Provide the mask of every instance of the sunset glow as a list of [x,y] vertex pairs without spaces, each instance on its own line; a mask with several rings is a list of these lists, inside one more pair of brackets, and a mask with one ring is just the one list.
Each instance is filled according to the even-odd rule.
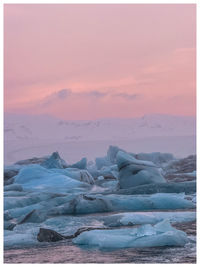
[[5,8],[4,57],[4,95],[5,111],[10,113],[41,114],[48,114],[65,119],[92,119],[110,117],[132,117],[155,113],[162,113],[180,115],[195,115],[196,79],[195,75],[196,61],[195,63],[196,51],[195,5],[173,4],[162,4],[141,5],[137,4],[125,5],[71,5],[67,4],[41,5],[6,4]]

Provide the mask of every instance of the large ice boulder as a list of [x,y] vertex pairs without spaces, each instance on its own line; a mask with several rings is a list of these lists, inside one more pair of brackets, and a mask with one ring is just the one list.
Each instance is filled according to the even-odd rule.
[[131,156],[131,155],[121,151],[120,150],[117,154],[117,163],[119,171],[119,187],[123,189],[137,186],[146,184],[157,183],[164,183],[166,182],[163,176],[162,175],[160,170],[153,162],[147,161],[138,160]]
[[196,192],[196,181],[188,181],[184,182],[178,182],[158,183],[141,185],[129,188],[123,189],[116,188],[118,189],[116,190],[112,188],[112,191],[106,193],[121,194],[129,195],[146,194],[165,193],[179,193],[192,194]]
[[114,146],[110,145],[108,149],[107,154],[105,157],[97,157],[95,160],[97,169],[99,170],[100,169],[103,167],[109,166],[115,164],[116,164],[116,157],[118,152],[121,151],[126,153],[126,151],[116,146]]
[[125,211],[141,211],[156,210],[163,209],[161,210],[176,209],[184,209],[195,208],[195,204],[190,200],[184,199],[184,195],[176,194],[163,194],[159,193],[161,194],[156,194],[147,196],[117,195],[109,195],[93,194],[87,195],[89,194],[73,195],[71,194],[65,198],[65,204],[62,203],[58,206],[51,206],[53,207],[48,216],[54,216],[68,214],[85,214],[102,212]]
[[107,152],[107,158],[112,164],[116,164],[116,157],[118,152],[121,151],[126,152],[126,151],[116,146],[114,146],[110,145]]
[[[121,217],[122,216],[119,220],[120,225],[128,226],[132,225],[143,224],[154,224],[167,219],[172,223],[176,223],[191,222],[196,220],[196,212],[179,211],[173,212],[169,212],[165,211],[165,212],[160,211],[154,212],[150,211],[152,212],[137,212],[131,213],[133,212],[125,213],[121,213]],[[112,218],[112,216],[114,217],[116,215],[111,215]],[[117,215],[120,216],[120,214]]]
[[49,192],[69,192],[70,190],[77,189],[81,187],[84,187],[89,186],[87,183],[81,182],[71,178],[65,175],[50,169],[47,169],[39,165],[34,164],[36,165],[30,165],[25,167],[21,169],[17,176],[15,176],[15,182],[22,185],[23,189],[30,190],[42,191],[43,190]]
[[67,167],[68,166],[66,162],[61,158],[58,152],[53,152],[52,155],[43,162],[41,163],[41,167],[42,166],[49,169],[54,168],[62,169]]
[[58,173],[62,174],[79,181],[87,183],[93,185],[94,183],[94,179],[90,173],[86,170],[82,170],[75,168],[68,168],[64,169],[51,169],[52,172]]
[[103,157],[97,157],[95,160],[96,166],[98,170],[105,166],[109,166],[112,165],[112,164],[108,158],[107,157],[107,156]]
[[115,249],[133,247],[133,248],[148,247],[173,246],[184,246],[188,241],[186,233],[182,231],[176,229],[171,226],[168,220],[166,220],[156,224],[155,226],[148,224],[143,225],[137,228],[116,229],[112,230],[94,230],[82,233],[77,237],[73,239],[73,243],[81,245],[86,245],[94,247],[97,247],[101,249],[106,248],[111,248]]
[[117,165],[110,165],[112,166],[107,166],[100,169],[102,170],[99,170],[99,176],[103,176],[106,179],[118,179],[119,175],[118,169]]

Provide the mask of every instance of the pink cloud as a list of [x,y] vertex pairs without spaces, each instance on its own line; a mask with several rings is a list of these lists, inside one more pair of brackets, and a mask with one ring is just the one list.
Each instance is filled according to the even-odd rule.
[[[66,118],[94,118],[110,116],[121,117],[128,117],[142,115],[146,113],[164,113],[188,115],[195,115],[196,79],[195,75],[196,53],[196,28],[195,5],[175,4],[161,5],[157,4],[145,5],[134,4],[128,5],[80,5],[16,4],[5,5],[4,16],[5,37],[4,68],[4,79],[5,111],[33,113],[47,113]],[[71,94],[66,97],[64,92],[59,99],[59,92],[63,88],[70,88]],[[51,103],[45,106],[41,105],[46,98]],[[66,101],[60,101],[61,97]]]

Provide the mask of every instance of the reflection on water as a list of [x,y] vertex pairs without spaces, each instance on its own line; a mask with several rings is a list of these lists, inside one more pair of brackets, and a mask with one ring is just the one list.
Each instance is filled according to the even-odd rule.
[[55,243],[45,244],[35,247],[30,248],[18,249],[5,250],[4,255],[4,263],[196,263],[196,251],[195,242],[193,244],[194,236],[190,236],[191,242],[184,247],[175,247],[143,248],[138,249],[132,248],[124,249],[120,249],[112,251],[103,251],[96,249],[89,249],[82,247],[75,246],[71,242],[67,240]]

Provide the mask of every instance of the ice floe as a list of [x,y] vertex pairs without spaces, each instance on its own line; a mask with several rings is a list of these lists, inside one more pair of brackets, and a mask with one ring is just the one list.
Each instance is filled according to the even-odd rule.
[[15,182],[22,185],[23,189],[28,190],[36,191],[57,192],[65,192],[70,192],[74,190],[76,190],[81,187],[85,187],[85,188],[89,186],[87,183],[78,181],[67,176],[58,172],[55,172],[55,170],[47,169],[39,165],[30,165],[21,169],[17,176],[15,176]]
[[173,228],[167,220],[165,220],[153,226],[149,225],[143,225],[137,228],[128,229],[106,230],[94,230],[81,233],[81,234],[72,241],[76,244],[102,248],[112,248],[116,249],[119,248],[136,247],[134,248],[143,247],[170,246],[184,246],[188,241],[187,235],[182,231]]

